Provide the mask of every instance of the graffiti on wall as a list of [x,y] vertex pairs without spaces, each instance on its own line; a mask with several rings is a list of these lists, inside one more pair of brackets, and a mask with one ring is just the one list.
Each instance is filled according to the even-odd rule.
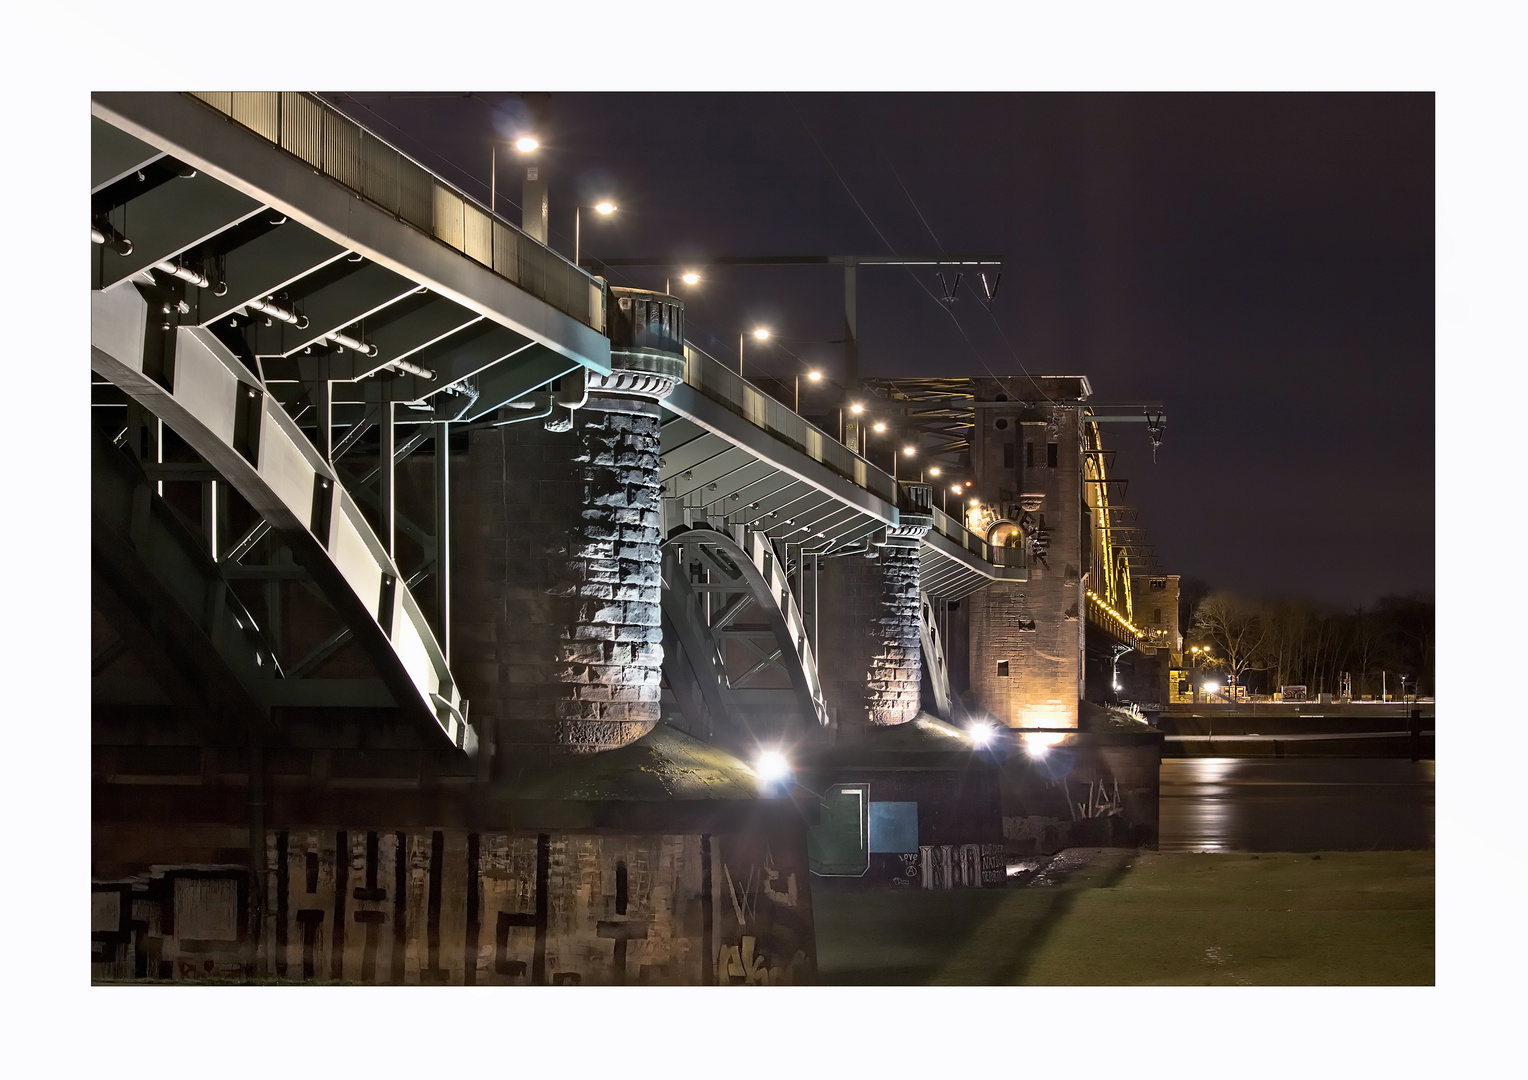
[[245,868],[234,866],[153,867],[143,876],[118,881],[93,883],[91,911],[92,981],[245,981],[255,960],[249,924],[249,878]]
[[720,905],[722,917],[715,958],[715,982],[721,985],[777,985],[815,982],[815,954],[804,850],[787,862],[777,862],[774,849],[766,842],[760,855],[756,843],[729,837],[730,844],[720,861],[728,903]]
[[251,878],[244,867],[155,867],[140,879],[92,884],[92,979],[97,982],[206,980],[465,985],[772,984],[815,980],[815,949],[802,853],[779,861],[767,842],[712,835],[480,833],[457,830],[344,830],[307,828],[269,832],[263,915],[251,917]]
[[1006,863],[1005,850],[1003,844],[966,844],[962,845],[922,845],[915,851],[898,854],[890,884],[930,889],[972,888],[1002,886],[1006,880]]

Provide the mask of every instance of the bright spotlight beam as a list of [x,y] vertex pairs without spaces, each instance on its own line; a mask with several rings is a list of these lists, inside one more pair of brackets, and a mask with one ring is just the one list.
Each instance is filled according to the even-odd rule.
[[754,770],[762,782],[770,785],[777,784],[789,778],[792,772],[789,762],[784,755],[777,751],[764,751],[755,762]]

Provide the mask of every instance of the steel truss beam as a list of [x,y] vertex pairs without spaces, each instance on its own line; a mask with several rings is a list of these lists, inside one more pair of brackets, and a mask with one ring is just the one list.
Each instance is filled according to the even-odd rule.
[[461,695],[440,647],[396,567],[331,468],[283,410],[272,403],[266,390],[207,329],[186,327],[161,335],[149,335],[148,303],[132,285],[92,294],[92,368],[166,422],[265,519],[277,528],[366,649],[405,715],[440,732],[449,744],[475,754],[476,735],[463,719]]

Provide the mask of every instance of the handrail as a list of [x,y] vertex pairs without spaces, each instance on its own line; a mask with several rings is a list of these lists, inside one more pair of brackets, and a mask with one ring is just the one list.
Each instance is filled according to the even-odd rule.
[[[898,507],[905,503],[899,496],[900,482],[696,346],[687,341],[683,344],[686,363],[685,382],[698,392],[832,470],[836,474]],[[1021,567],[1026,566],[1025,549],[990,545],[937,507],[932,507],[933,530],[992,566]]]
[[223,92],[193,92],[189,95],[299,159],[356,194],[474,260],[567,315],[603,334],[605,327],[605,284],[550,248],[537,241],[481,203],[331,105],[311,94],[295,92]]

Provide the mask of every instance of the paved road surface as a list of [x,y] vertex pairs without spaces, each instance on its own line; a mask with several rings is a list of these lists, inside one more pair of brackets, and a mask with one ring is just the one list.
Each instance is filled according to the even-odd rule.
[[1254,759],[1202,758],[1163,760],[1161,770],[1160,851],[1245,851],[1252,852],[1390,849],[1431,849],[1434,845],[1434,761],[1354,759]]

